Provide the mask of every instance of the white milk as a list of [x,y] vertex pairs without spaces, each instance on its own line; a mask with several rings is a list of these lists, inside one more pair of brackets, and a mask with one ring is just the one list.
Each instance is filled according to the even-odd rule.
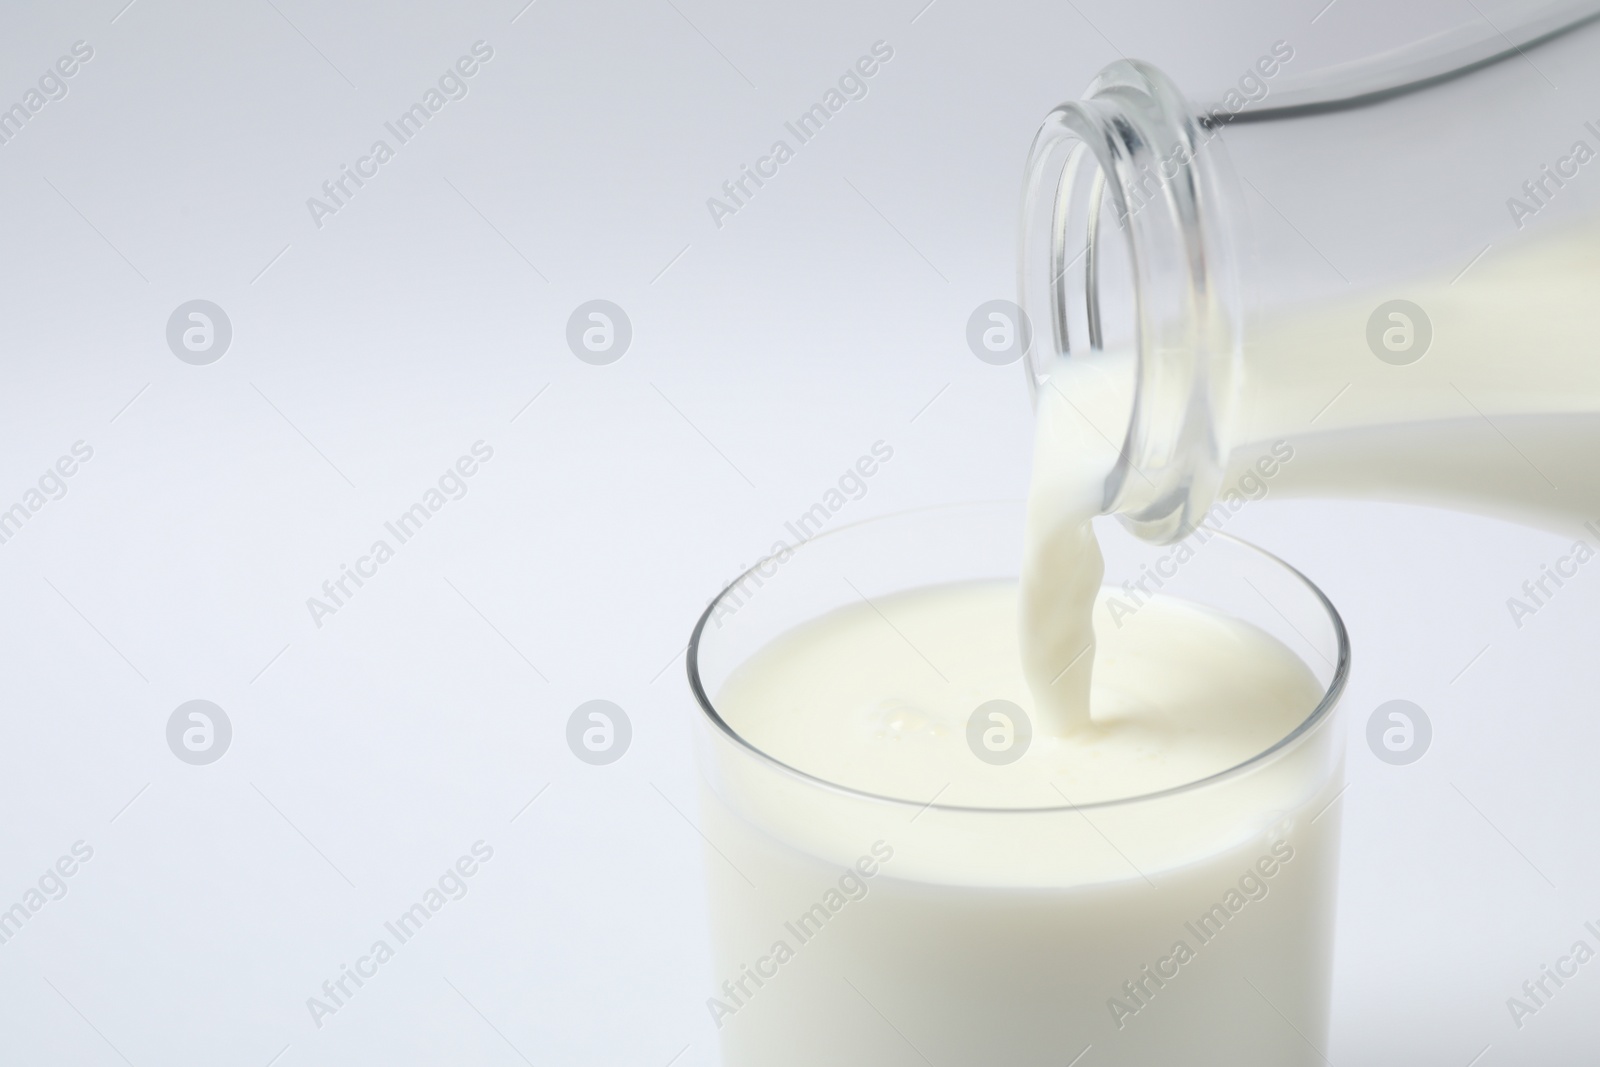
[[[1104,568],[1090,523],[1115,450],[1107,433],[1126,403],[1124,363],[1112,358],[1062,368],[1072,387],[1043,394],[1022,581],[969,582],[914,590],[832,611],[773,640],[731,673],[714,701],[725,722],[756,749],[823,781],[919,805],[886,804],[814,786],[723,749],[718,793],[705,794],[718,986],[707,1007],[721,1034],[728,1067],[1008,1064],[1063,1067],[1088,1048],[1087,1064],[1315,1064],[1325,1039],[1337,816],[1325,810],[1336,787],[1327,754],[1297,757],[1212,790],[1097,809],[1091,805],[1156,794],[1238,766],[1290,734],[1317,706],[1324,689],[1302,660],[1265,632],[1182,601],[1155,598],[1117,627],[1096,595]],[[973,710],[994,699],[1012,702],[1034,729],[1021,759],[998,766],[977,757],[968,740]]]
[[968,747],[968,720],[980,703],[1007,699],[1029,713],[1034,699],[1021,668],[1016,618],[1019,593],[1016,583],[998,581],[933,587],[847,607],[795,629],[734,670],[717,704],[728,724],[759,749],[832,783],[905,800],[995,808],[1038,808],[1135,797],[1192,782],[1244,762],[1291,732],[1317,705],[1323,690],[1303,661],[1265,632],[1181,601],[1156,598],[1119,628],[1109,623],[1102,600],[1096,614],[1101,633],[1093,689],[1094,720],[1061,737],[1036,731],[1023,758],[1011,765],[986,765]]
[[991,698],[1034,707],[1017,637],[1018,587],[997,580],[927,588],[837,610],[775,640],[733,672],[716,702],[728,724],[758,748],[831,783],[941,806],[922,811],[833,794],[733,758],[723,769],[723,797],[705,796],[715,940],[716,996],[708,1002],[729,1067],[941,1065],[1065,1065],[1089,1045],[1094,1064],[1316,1065],[1325,1043],[1338,818],[1327,763],[1307,758],[1231,784],[1230,791],[1077,811],[1065,807],[1152,793],[1236,766],[1286,735],[1315,708],[1323,690],[1304,663],[1263,631],[1180,601],[1154,599],[1120,629],[1102,622],[1092,689],[1093,720],[1060,737],[1037,732],[1023,758],[1008,766],[988,766],[968,749],[967,718]]
[[[1583,522],[1600,516],[1600,364],[1594,345],[1600,334],[1600,222],[1495,246],[1460,277],[1441,276],[1316,308],[1294,309],[1269,317],[1252,335],[1244,356],[1232,439],[1235,468],[1225,480],[1230,484],[1270,441],[1290,441],[1295,457],[1273,481],[1273,493],[1373,497],[1477,510],[1579,536]],[[1421,307],[1432,324],[1432,344],[1415,364],[1395,366],[1378,359],[1365,341],[1368,319],[1381,302],[1403,297]]]
[[[718,855],[707,855],[713,913],[714,1018],[727,1067],[980,1067],[1064,1067],[1092,1045],[1081,1065],[1239,1067],[1312,1067],[1324,1062],[1312,1046],[1326,1050],[1338,828],[1336,807],[1312,823],[1317,808],[1289,812],[1281,826],[1213,850],[1197,862],[1112,880],[1071,881],[1049,887],[943,884],[924,870],[900,876],[932,842],[912,839],[915,827],[850,838],[855,854],[825,859],[794,849],[719,805],[708,807],[705,831],[739,871]],[[993,816],[992,833],[1033,838],[1033,849],[1090,850],[1107,846],[1058,819]],[[1124,848],[1129,835],[1110,827],[1105,833]]]

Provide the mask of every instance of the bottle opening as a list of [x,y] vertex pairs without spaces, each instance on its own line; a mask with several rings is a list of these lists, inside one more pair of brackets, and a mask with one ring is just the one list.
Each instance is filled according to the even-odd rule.
[[1120,61],[1098,76],[1082,101],[1061,105],[1045,119],[1030,153],[1024,184],[1019,283],[1021,305],[1037,329],[1025,365],[1035,398],[1059,360],[1093,358],[1099,353],[1129,352],[1132,403],[1109,421],[1121,423],[1120,458],[1104,486],[1104,511],[1115,514],[1139,536],[1157,542],[1175,541],[1193,529],[1210,505],[1221,478],[1222,447],[1217,434],[1229,403],[1239,344],[1237,289],[1223,208],[1233,180],[1218,136],[1158,70],[1137,61]]

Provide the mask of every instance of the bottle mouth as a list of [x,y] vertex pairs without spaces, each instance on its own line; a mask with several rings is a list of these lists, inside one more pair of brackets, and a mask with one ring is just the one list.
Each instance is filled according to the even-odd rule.
[[1233,202],[1234,179],[1219,137],[1162,72],[1140,61],[1124,60],[1105,68],[1079,101],[1060,105],[1047,116],[1031,147],[1023,190],[1019,274],[1020,305],[1036,328],[1024,365],[1034,401],[1059,360],[1127,349],[1132,402],[1121,414],[1120,457],[1105,481],[1102,511],[1114,514],[1144,540],[1162,543],[1182,538],[1202,520],[1221,483],[1224,452],[1218,429],[1226,424],[1239,358],[1240,334],[1238,287],[1225,204]]

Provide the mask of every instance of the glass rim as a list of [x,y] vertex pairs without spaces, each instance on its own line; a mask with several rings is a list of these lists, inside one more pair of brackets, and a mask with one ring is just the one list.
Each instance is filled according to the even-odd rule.
[[[716,728],[759,761],[788,776],[851,798],[901,806],[922,813],[928,811],[973,814],[1047,814],[1118,808],[1182,795],[1238,778],[1297,746],[1329,718],[1346,688],[1351,664],[1350,642],[1342,617],[1323,591],[1303,573],[1268,550],[1221,531],[1212,531],[1212,537],[1223,539],[1283,569],[1311,593],[1331,621],[1337,644],[1334,672],[1315,708],[1286,735],[1242,762],[1202,778],[1152,792],[1085,803],[1027,807],[995,807],[915,801],[843,785],[794,766],[757,747],[723,719],[705,690],[700,674],[699,652],[706,625],[725,597],[776,554],[767,554],[725,586],[701,613],[686,648],[686,668],[689,685],[701,712]],[[931,505],[858,520],[815,535],[789,550],[795,554],[813,542],[867,525],[891,521],[931,511],[1022,504],[1017,500],[987,500]]]

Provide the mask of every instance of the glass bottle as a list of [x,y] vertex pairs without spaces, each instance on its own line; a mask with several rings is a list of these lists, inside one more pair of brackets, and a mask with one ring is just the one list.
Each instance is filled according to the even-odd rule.
[[1174,541],[1239,499],[1274,493],[1387,498],[1478,510],[1573,533],[1600,515],[1600,4],[1530,4],[1523,21],[1490,34],[1439,37],[1327,74],[1301,75],[1290,42],[1276,41],[1215,103],[1197,108],[1155,67],[1126,59],[1105,69],[1080,100],[1054,109],[1035,138],[1025,174],[1019,281],[1021,307],[1036,329],[1024,366],[1035,394],[1059,360],[1132,352],[1119,362],[1134,379],[1127,411],[1090,413],[1122,452],[1104,487],[1104,506],[1147,541]]

